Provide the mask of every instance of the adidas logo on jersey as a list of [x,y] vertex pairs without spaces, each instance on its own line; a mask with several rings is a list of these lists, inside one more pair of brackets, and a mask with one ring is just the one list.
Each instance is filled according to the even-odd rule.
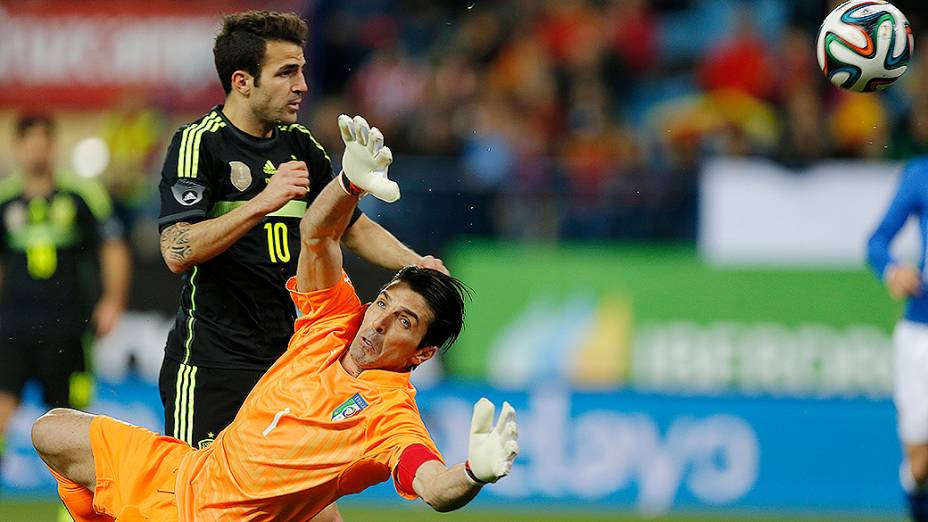
[[268,175],[272,175],[276,174],[277,170],[271,162],[270,159],[269,161],[268,159],[263,167],[263,172]]

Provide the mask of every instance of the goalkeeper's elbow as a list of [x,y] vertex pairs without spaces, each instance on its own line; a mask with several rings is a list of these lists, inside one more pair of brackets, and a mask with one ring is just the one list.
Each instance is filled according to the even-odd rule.
[[456,510],[466,505],[469,500],[457,499],[453,500],[445,499],[429,499],[423,498],[423,501],[431,507],[435,512],[446,513]]

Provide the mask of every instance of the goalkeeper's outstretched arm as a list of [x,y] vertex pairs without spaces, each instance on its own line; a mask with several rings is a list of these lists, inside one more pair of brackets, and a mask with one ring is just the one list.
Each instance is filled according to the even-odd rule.
[[309,207],[300,223],[301,247],[296,273],[298,291],[305,292],[329,288],[337,284],[342,276],[343,255],[339,243],[350,220],[352,212],[360,197],[367,191],[384,200],[394,201],[399,198],[399,187],[387,177],[387,170],[392,160],[392,152],[383,143],[383,136],[376,127],[370,128],[365,120],[359,116],[352,119],[342,114],[339,118],[339,125],[345,148],[343,159],[343,171],[339,178],[326,186]]
[[519,451],[517,440],[518,432],[514,409],[508,402],[504,402],[498,422],[493,426],[495,407],[488,399],[482,398],[475,404],[471,427],[468,456],[467,461],[448,468],[438,460],[431,460],[420,464],[412,484],[416,494],[437,511],[442,512],[452,511],[464,506],[476,496],[484,485],[495,482],[509,473],[513,462]]

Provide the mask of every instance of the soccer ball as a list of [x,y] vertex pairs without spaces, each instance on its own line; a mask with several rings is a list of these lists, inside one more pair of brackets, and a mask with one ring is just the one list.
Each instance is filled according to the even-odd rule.
[[850,0],[836,7],[825,19],[819,31],[817,42],[817,55],[820,68],[830,82],[841,88],[859,92],[869,92],[885,89],[905,73],[912,55],[914,43],[911,29],[908,21],[901,11],[888,2],[880,0]]

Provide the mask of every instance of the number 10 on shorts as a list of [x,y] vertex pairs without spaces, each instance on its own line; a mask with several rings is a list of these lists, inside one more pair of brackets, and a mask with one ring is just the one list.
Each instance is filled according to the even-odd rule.
[[267,236],[268,250],[270,261],[274,263],[279,262],[290,262],[290,255],[287,224],[280,222],[275,223],[266,223],[264,226]]

